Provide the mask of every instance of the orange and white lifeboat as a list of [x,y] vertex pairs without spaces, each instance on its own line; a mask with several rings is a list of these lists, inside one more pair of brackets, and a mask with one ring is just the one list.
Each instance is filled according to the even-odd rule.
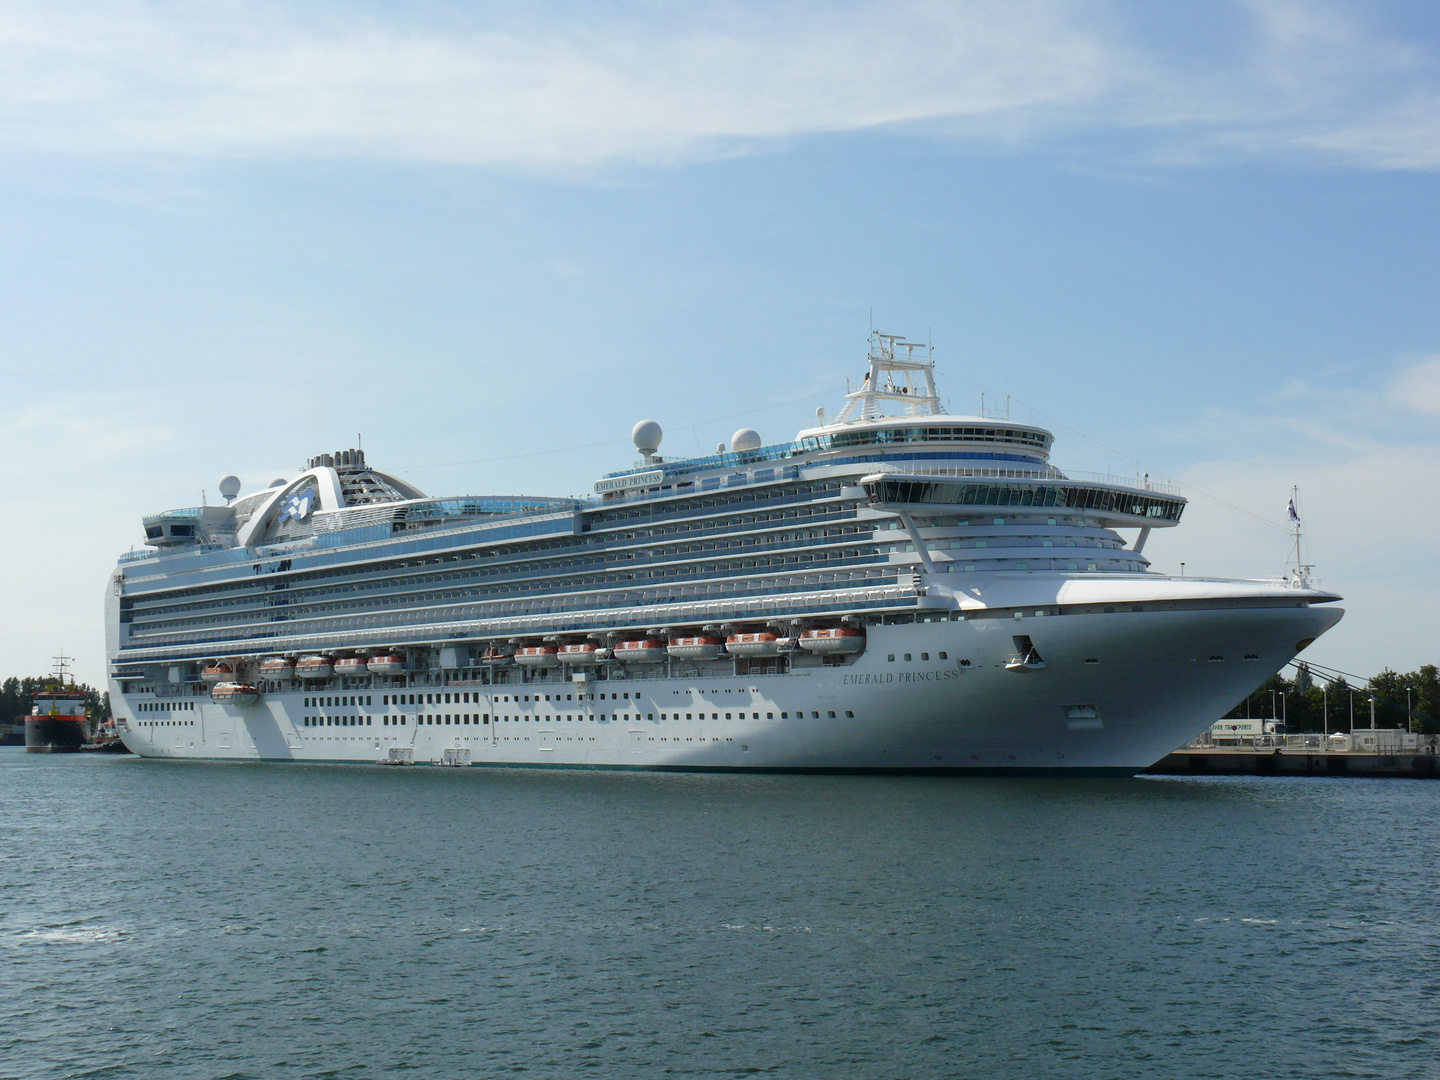
[[615,659],[627,663],[658,663],[666,660],[667,650],[665,642],[648,638],[616,642],[613,652]]
[[513,645],[503,644],[486,647],[482,655],[482,663],[489,665],[505,665],[513,662],[516,650]]
[[366,658],[360,657],[347,657],[336,660],[333,666],[333,670],[336,675],[347,677],[356,677],[368,674],[368,662]]
[[221,682],[213,685],[210,692],[213,701],[220,704],[228,704],[240,706],[252,705],[259,699],[259,693],[255,686],[237,682]]
[[811,629],[803,632],[799,639],[798,644],[801,649],[818,654],[834,654],[857,653],[865,649],[865,632],[860,628],[845,626]]
[[201,678],[202,682],[213,685],[234,679],[234,669],[230,664],[222,662],[215,663],[202,669]]
[[272,657],[262,662],[259,668],[259,672],[262,677],[273,680],[290,680],[294,675],[295,666],[293,661],[284,657]]
[[383,675],[391,675],[403,673],[405,669],[406,659],[403,654],[395,653],[382,653],[370,658],[366,666],[369,673]]
[[295,664],[295,674],[297,678],[306,679],[328,679],[332,672],[332,665],[330,660],[324,656],[314,655],[304,657]]
[[520,647],[514,654],[515,663],[528,667],[545,668],[559,666],[559,645],[548,644]]
[[560,648],[558,656],[562,663],[574,665],[587,665],[596,664],[610,657],[610,650],[590,642],[564,645]]
[[725,642],[721,637],[711,634],[704,634],[697,636],[671,637],[668,644],[668,652],[671,659],[686,660],[714,659],[725,651]]
[[749,633],[736,633],[728,636],[725,643],[726,653],[741,657],[772,656],[781,652],[790,644],[789,640],[769,632],[753,632]]

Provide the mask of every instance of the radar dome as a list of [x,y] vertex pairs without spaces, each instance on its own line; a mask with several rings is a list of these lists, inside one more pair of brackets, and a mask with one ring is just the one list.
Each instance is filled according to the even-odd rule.
[[643,454],[650,455],[657,451],[663,437],[663,432],[661,426],[653,420],[645,420],[636,424],[632,431],[632,439],[635,445]]
[[232,475],[228,475],[219,480],[218,489],[221,495],[227,500],[232,500],[237,496],[241,489],[241,482],[238,477]]
[[761,436],[753,429],[746,428],[736,431],[733,435],[731,441],[732,450],[738,452],[758,449],[761,445]]

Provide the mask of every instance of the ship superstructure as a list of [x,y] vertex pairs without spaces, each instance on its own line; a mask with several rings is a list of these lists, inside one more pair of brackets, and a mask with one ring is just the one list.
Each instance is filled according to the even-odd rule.
[[229,504],[146,516],[146,550],[120,559],[106,601],[112,696],[125,744],[140,755],[654,768],[1138,770],[1199,732],[1342,616],[1334,596],[1299,580],[1235,583],[1154,574],[1142,552],[1151,529],[1178,525],[1186,502],[1176,491],[1145,481],[1067,476],[1050,464],[1051,433],[1003,418],[946,416],[936,393],[928,348],[874,334],[866,376],[837,416],[776,445],[742,429],[723,453],[675,461],[661,457],[659,424],[635,425],[639,464],[601,478],[589,499],[512,496],[436,498],[369,466],[358,448],[313,457],[299,476],[242,498],[233,477],[221,483]]

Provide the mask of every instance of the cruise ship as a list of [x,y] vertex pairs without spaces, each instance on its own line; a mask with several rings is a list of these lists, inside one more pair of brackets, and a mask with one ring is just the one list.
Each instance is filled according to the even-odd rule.
[[746,428],[713,455],[675,460],[660,455],[661,426],[644,420],[632,432],[640,460],[600,478],[587,498],[484,495],[438,499],[369,464],[359,448],[316,455],[298,475],[244,496],[235,476],[220,483],[227,505],[172,510],[143,518],[146,548],[121,557],[107,587],[106,615],[110,694],[124,745],[141,757],[489,766],[718,770],[984,772],[1135,774],[1202,731],[1342,617],[1337,595],[1317,589],[1304,573],[1266,582],[1178,578],[1153,571],[1143,551],[1153,529],[1177,527],[1187,502],[1177,491],[1146,479],[1068,475],[1051,464],[1052,433],[1002,417],[947,415],[936,391],[929,347],[873,334],[865,377],[834,416],[775,445]]

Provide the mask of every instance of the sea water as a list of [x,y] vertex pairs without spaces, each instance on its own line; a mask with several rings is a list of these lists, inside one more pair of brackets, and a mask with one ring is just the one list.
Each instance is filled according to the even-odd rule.
[[0,1076],[129,1078],[586,1076],[783,1077],[1436,1077],[1440,1071],[1440,783],[1329,778],[1033,779],[647,773],[187,763],[91,756],[39,756],[0,750]]

